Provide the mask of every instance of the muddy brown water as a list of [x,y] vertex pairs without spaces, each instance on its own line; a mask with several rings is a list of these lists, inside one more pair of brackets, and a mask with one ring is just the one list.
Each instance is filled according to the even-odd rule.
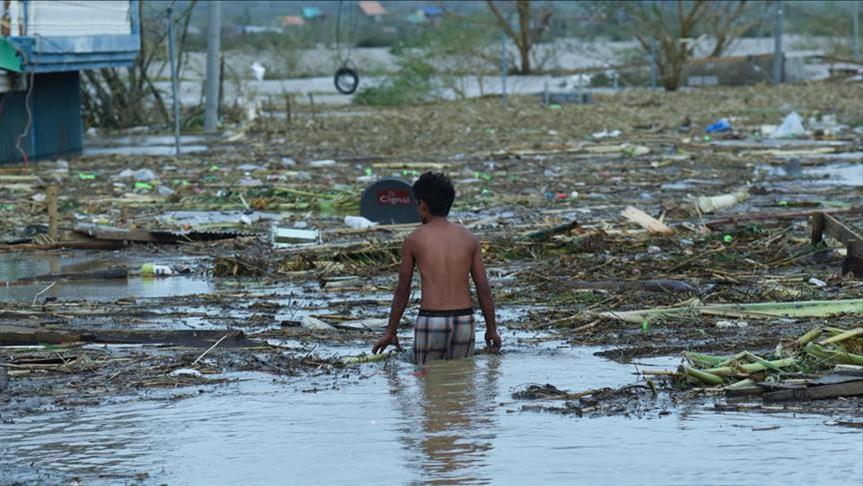
[[[741,413],[716,413],[701,406],[679,409],[666,416],[582,418],[524,411],[510,397],[513,390],[529,382],[550,383],[572,391],[634,382],[634,365],[622,365],[594,356],[595,348],[572,348],[550,342],[541,346],[514,345],[507,354],[433,364],[422,377],[407,363],[365,365],[361,374],[334,386],[322,378],[280,379],[257,373],[232,374],[238,380],[212,392],[179,400],[130,400],[102,406],[38,415],[0,424],[0,474],[3,478],[57,483],[76,476],[89,485],[134,481],[157,484],[322,484],[349,483],[404,484],[432,483],[471,484],[618,483],[630,484],[783,483],[858,484],[863,474],[863,431],[825,425],[823,416],[764,415]],[[668,367],[677,358],[656,358],[647,364]],[[196,394],[194,389],[177,392]]]

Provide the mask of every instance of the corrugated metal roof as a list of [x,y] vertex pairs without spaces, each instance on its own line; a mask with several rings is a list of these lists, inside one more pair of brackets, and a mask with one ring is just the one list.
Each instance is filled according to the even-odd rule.
[[380,2],[372,0],[368,1],[358,1],[359,7],[365,15],[372,16],[378,16],[385,15],[388,13],[384,8]]

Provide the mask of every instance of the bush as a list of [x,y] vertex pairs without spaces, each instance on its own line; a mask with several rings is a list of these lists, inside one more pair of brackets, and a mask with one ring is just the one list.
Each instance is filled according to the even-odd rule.
[[433,90],[432,79],[435,73],[435,68],[419,54],[413,53],[405,53],[398,62],[400,70],[395,74],[386,78],[380,86],[361,89],[354,99],[355,103],[373,106],[394,106],[430,100]]

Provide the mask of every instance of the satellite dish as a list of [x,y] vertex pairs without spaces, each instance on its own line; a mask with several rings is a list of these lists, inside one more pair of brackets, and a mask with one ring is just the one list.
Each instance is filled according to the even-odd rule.
[[421,222],[417,208],[418,204],[413,192],[412,186],[405,180],[395,177],[391,177],[378,180],[369,186],[362,194],[360,205],[360,214],[368,220],[383,224],[396,224],[417,223]]

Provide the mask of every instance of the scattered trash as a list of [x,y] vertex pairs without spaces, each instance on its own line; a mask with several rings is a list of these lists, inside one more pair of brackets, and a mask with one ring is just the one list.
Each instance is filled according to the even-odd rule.
[[369,220],[364,217],[360,216],[347,216],[343,219],[346,225],[352,228],[358,229],[369,228],[377,225],[378,223]]
[[310,161],[309,164],[312,167],[320,168],[321,167],[327,167],[331,166],[336,165],[336,161],[331,159],[325,159],[321,160]]
[[127,169],[124,170],[115,176],[114,179],[133,179],[136,181],[149,182],[157,179],[156,174],[152,170],[144,168],[144,169],[135,170]]
[[814,277],[810,277],[812,278],[809,278],[808,283],[812,284],[819,288],[824,287],[828,284],[827,283],[821,280]]
[[595,139],[616,138],[620,136],[622,132],[616,129],[611,131],[605,130],[598,132],[591,133],[591,137]]
[[169,276],[175,273],[172,267],[162,264],[149,263],[141,264],[140,270],[140,274],[144,276]]
[[188,368],[182,368],[171,371],[168,375],[173,377],[180,376],[189,376],[199,378],[203,377],[202,373],[194,369]]
[[718,210],[729,208],[746,200],[750,197],[748,190],[742,190],[734,193],[715,196],[701,196],[697,198],[697,206],[699,211],[706,214],[714,212]]
[[265,72],[266,74],[266,69],[263,65],[256,61],[255,60],[250,67],[255,79],[260,82],[264,80]]
[[269,237],[270,244],[275,248],[283,248],[295,246],[298,244],[308,244],[318,242],[320,238],[320,232],[317,230],[310,230],[280,227],[274,223],[270,226]]
[[640,210],[632,206],[627,206],[625,210],[620,214],[625,218],[641,226],[649,232],[658,234],[669,235],[674,233],[674,231],[663,223]]
[[717,328],[745,328],[749,326],[748,322],[741,320],[734,321],[726,320],[720,320],[715,323]]
[[54,170],[55,173],[61,173],[63,174],[68,173],[69,169],[69,162],[63,159],[58,159],[56,162],[56,167]]
[[721,133],[731,131],[732,127],[728,119],[722,118],[705,128],[705,132],[710,134],[717,133]]
[[770,138],[777,139],[797,138],[798,137],[807,134],[802,123],[802,119],[795,111],[786,116],[782,123],[770,136]]
[[324,331],[331,331],[335,329],[334,327],[328,324],[321,320],[307,315],[302,318],[301,323],[301,327],[305,329]]

